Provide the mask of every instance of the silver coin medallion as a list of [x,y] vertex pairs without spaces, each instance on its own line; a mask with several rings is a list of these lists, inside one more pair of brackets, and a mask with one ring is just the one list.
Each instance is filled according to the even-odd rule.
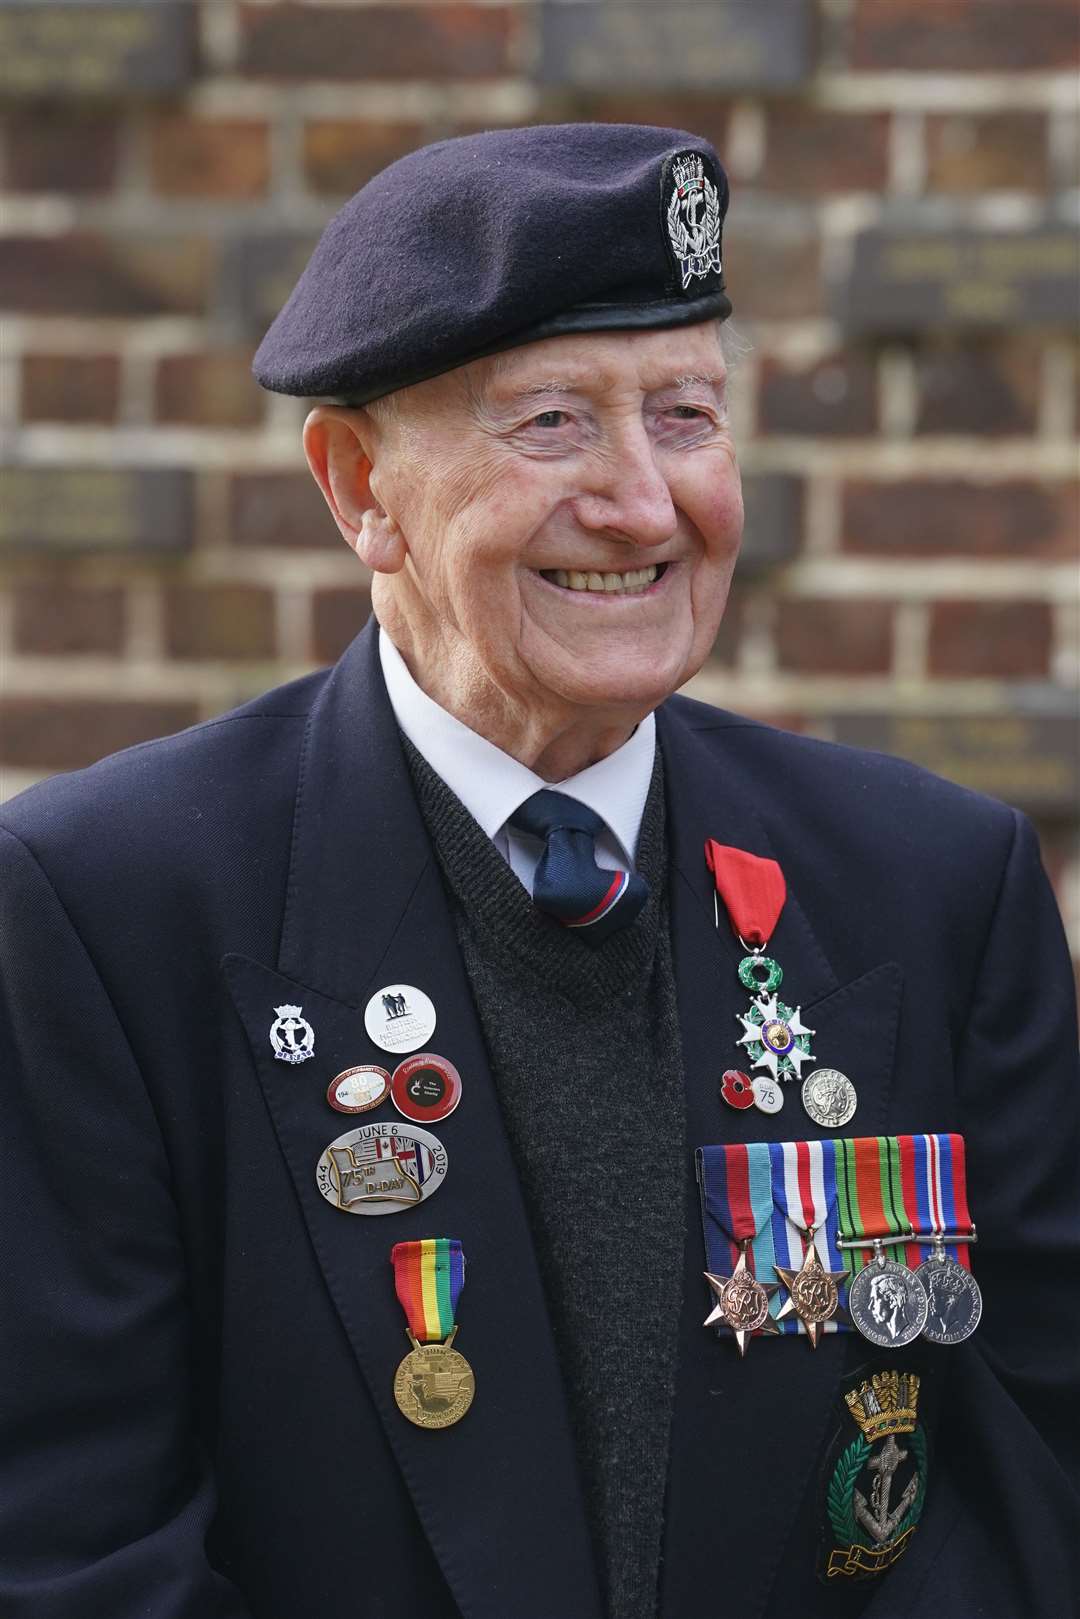
[[316,1166],[316,1184],[321,1195],[335,1207],[355,1214],[383,1216],[403,1211],[427,1199],[443,1182],[449,1165],[445,1146],[431,1133],[412,1124],[396,1121],[362,1125],[333,1140],[322,1152]]
[[405,1054],[427,1045],[436,1026],[435,1007],[428,996],[414,986],[403,984],[391,984],[377,991],[367,1003],[364,1016],[366,1030],[372,1041],[386,1051]]
[[952,1345],[962,1342],[976,1330],[982,1313],[981,1291],[973,1275],[952,1258],[943,1254],[939,1257],[933,1255],[913,1272],[926,1294],[928,1303],[927,1318],[921,1334],[929,1341],[941,1345]]
[[924,1288],[909,1268],[894,1261],[874,1258],[858,1273],[848,1285],[848,1308],[853,1324],[862,1335],[879,1348],[901,1348],[912,1342],[922,1333],[927,1317],[927,1298]]
[[855,1114],[857,1106],[857,1093],[851,1080],[841,1072],[832,1068],[820,1068],[807,1075],[802,1084],[802,1100],[805,1111],[812,1120],[823,1128],[837,1129],[848,1123]]

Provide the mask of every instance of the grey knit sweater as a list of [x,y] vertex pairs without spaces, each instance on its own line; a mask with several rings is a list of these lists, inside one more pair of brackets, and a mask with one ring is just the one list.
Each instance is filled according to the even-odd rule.
[[593,948],[536,910],[526,891],[465,807],[414,749],[405,743],[418,797],[443,870],[508,1132],[522,1184],[563,1371],[590,1521],[610,1619],[655,1619],[684,1246],[685,1127],[680,1042],[667,922],[663,776],[659,754],[644,814],[637,865],[650,887],[650,900],[633,924]]

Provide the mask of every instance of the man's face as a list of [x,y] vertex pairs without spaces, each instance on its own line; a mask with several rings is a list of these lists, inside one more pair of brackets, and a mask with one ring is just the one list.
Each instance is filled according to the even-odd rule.
[[404,534],[408,555],[403,571],[380,581],[405,623],[414,673],[430,691],[440,683],[425,678],[424,656],[466,658],[515,704],[648,710],[698,670],[714,639],[725,604],[743,525],[740,486],[725,402],[725,373],[716,327],[710,323],[673,331],[574,335],[537,342],[402,391],[379,424],[371,488]]

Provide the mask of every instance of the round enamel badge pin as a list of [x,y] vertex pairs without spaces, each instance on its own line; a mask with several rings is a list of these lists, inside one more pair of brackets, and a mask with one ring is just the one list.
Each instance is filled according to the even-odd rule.
[[405,1118],[422,1123],[438,1122],[453,1112],[461,1099],[462,1083],[456,1067],[444,1058],[428,1052],[407,1058],[395,1070],[391,1083],[391,1097],[396,1108]]
[[414,986],[403,984],[391,984],[377,991],[367,1003],[364,1016],[366,1030],[372,1041],[384,1050],[399,1054],[414,1051],[427,1043],[436,1027],[436,1013],[433,1003],[426,994]]
[[327,1093],[327,1101],[332,1108],[339,1112],[347,1114],[358,1114],[374,1109],[386,1098],[390,1088],[390,1075],[386,1070],[375,1065],[364,1064],[346,1069],[331,1081]]

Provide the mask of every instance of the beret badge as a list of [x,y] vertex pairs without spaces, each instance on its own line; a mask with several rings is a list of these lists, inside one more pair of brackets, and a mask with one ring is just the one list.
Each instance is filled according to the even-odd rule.
[[707,170],[705,157],[700,152],[686,151],[672,155],[665,164],[662,183],[662,205],[667,236],[684,293],[690,289],[693,281],[721,275],[721,211],[719,189]]

